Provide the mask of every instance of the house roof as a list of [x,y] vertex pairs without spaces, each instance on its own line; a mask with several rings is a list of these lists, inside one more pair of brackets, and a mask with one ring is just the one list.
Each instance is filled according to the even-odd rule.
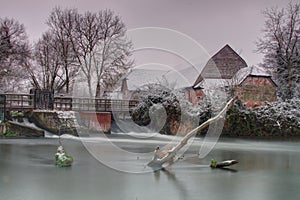
[[232,78],[234,82],[238,85],[240,84],[249,76],[266,77],[271,79],[275,86],[277,86],[277,85],[272,78],[272,76],[267,71],[267,70],[261,67],[255,66],[250,66],[252,67],[248,67],[240,69],[233,78]]
[[247,65],[243,58],[242,58],[227,44],[213,56],[210,58],[203,69],[203,70],[196,80],[194,84],[194,86],[198,85],[203,79],[230,79],[242,68],[248,67],[247,66]]
[[239,85],[249,76],[263,77],[270,78],[271,80],[274,84],[276,87],[276,84],[272,79],[271,75],[263,68],[255,66],[253,66],[249,67],[242,68],[230,79],[210,78],[202,79],[198,84],[193,87],[195,88],[200,87],[206,89],[217,87],[223,87],[235,85]]
[[193,87],[195,88],[199,88],[208,89],[212,88],[225,87],[230,85],[231,81],[231,79],[215,79],[209,78],[211,79],[203,79],[200,83]]

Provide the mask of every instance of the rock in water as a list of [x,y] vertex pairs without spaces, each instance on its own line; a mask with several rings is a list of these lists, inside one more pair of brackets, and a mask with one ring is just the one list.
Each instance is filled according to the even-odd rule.
[[62,147],[64,146],[59,146],[57,150],[57,153],[55,155],[55,165],[61,167],[68,167],[72,165],[73,161],[73,160],[72,156],[71,156],[65,152],[64,148]]

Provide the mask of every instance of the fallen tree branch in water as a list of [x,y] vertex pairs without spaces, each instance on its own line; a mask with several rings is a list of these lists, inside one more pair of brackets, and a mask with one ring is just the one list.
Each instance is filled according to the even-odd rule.
[[[205,122],[191,131],[186,135],[185,135],[179,143],[175,147],[168,151],[164,157],[160,158],[160,157],[155,155],[153,158],[147,165],[155,170],[157,170],[162,169],[164,164],[169,164],[169,165],[173,164],[176,160],[175,157],[179,150],[187,144],[188,140],[194,136],[200,131],[201,131],[210,125],[225,117],[226,113],[228,110],[233,104],[235,98],[231,98],[233,99],[229,100],[222,110],[216,116],[209,119]],[[157,148],[155,152],[156,154],[158,149]]]

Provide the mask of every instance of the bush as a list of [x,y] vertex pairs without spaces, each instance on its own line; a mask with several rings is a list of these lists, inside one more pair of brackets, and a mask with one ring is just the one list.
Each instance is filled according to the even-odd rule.
[[141,101],[139,105],[132,111],[131,115],[133,119],[138,125],[145,126],[149,125],[152,118],[152,125],[155,127],[150,127],[154,130],[157,128],[156,125],[160,124],[162,115],[165,113],[166,115],[166,122],[160,132],[160,133],[165,134],[171,134],[172,125],[175,121],[179,121],[181,116],[181,111],[180,107],[179,102],[175,94],[168,88],[158,84],[152,84],[145,86],[144,90],[139,92],[139,96]]
[[283,102],[278,102],[268,103],[267,106],[254,109],[247,107],[240,102],[236,102],[232,109],[228,113],[225,128],[223,132],[225,135],[240,136],[284,136],[284,137],[291,136],[300,136],[300,101],[295,99]]

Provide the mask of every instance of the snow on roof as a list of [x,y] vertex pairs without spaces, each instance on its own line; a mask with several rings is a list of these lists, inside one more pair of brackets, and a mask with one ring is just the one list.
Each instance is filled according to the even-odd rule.
[[207,89],[212,88],[228,86],[231,84],[231,79],[218,79],[210,78],[208,79],[204,79],[199,83],[195,86],[193,87],[196,88],[203,88]]
[[246,77],[251,76],[256,76],[267,77],[271,77],[271,76],[264,68],[256,66],[250,66],[252,67],[248,67],[240,69],[233,78],[236,83],[238,84],[242,83],[245,79]]
[[225,79],[207,78],[202,80],[201,82],[194,86],[194,88],[200,87],[204,88],[223,87],[234,85],[238,85],[242,83],[245,79],[246,77],[251,76],[270,77],[271,79],[271,75],[263,68],[255,66],[253,66],[249,67],[242,68],[231,78],[233,79]]
[[[174,85],[174,88],[180,88],[189,87],[193,84],[190,81],[198,72],[191,68],[187,68],[183,70],[178,71],[172,70],[167,70],[135,68],[130,72],[126,78],[127,82],[128,90],[134,91],[143,86],[148,84],[163,83],[167,81],[170,84]],[[264,69],[260,67],[254,66],[249,67],[245,67],[240,69],[231,79],[211,78],[202,79],[204,80],[192,87],[197,88],[199,87],[207,89],[216,87],[220,87],[236,85],[240,84],[248,75],[256,76],[271,77],[271,75]],[[119,91],[122,89],[120,88],[117,90]]]

